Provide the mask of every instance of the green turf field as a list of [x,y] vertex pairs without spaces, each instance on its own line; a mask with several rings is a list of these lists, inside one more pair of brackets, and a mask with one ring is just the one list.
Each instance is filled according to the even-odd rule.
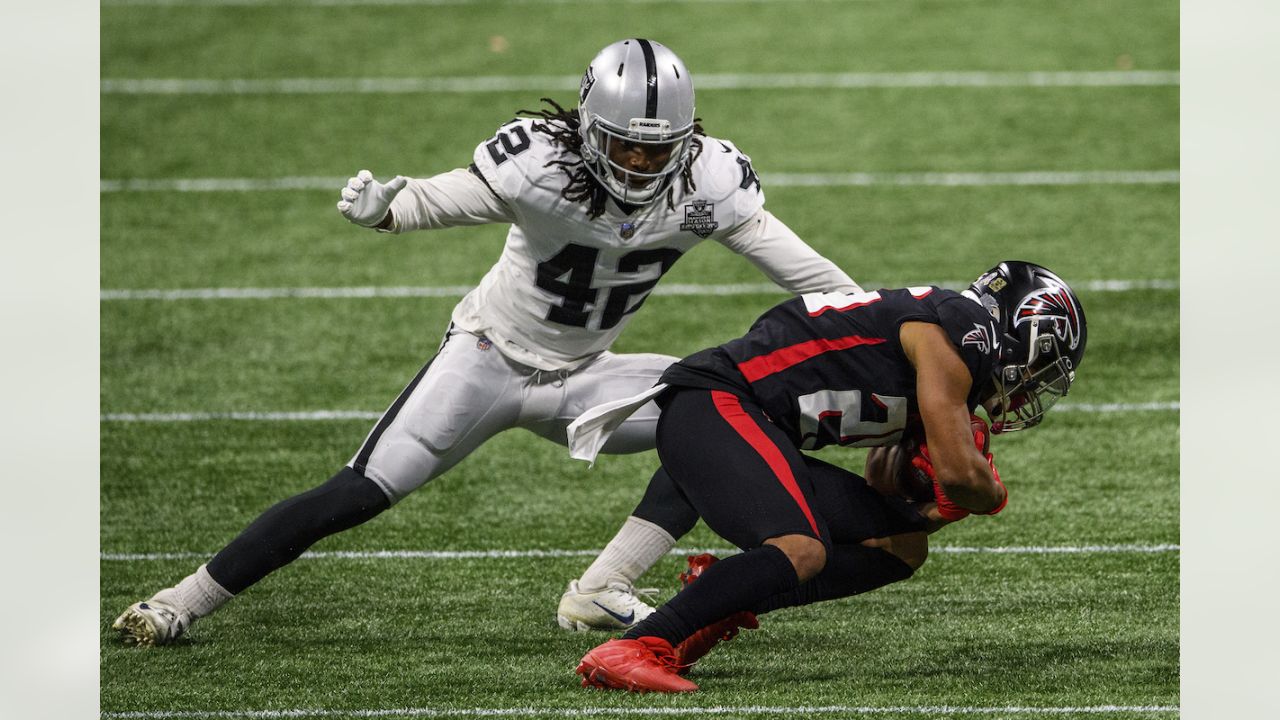
[[[104,81],[550,77],[548,89],[401,93],[194,91],[134,94],[105,88],[101,100],[101,413],[101,711],[109,718],[577,717],[1146,718],[1178,715],[1179,90],[1176,79],[1152,84],[766,88],[750,85],[785,74],[1177,72],[1178,4],[1172,0],[725,0],[717,2],[425,1],[379,2],[104,0],[100,13]],[[376,417],[434,351],[458,295],[446,289],[474,285],[501,251],[506,228],[493,226],[396,237],[352,227],[335,212],[338,183],[359,169],[421,176],[463,166],[499,124],[548,93],[569,105],[575,97],[554,79],[575,77],[599,47],[625,36],[647,36],[672,46],[697,78],[748,75],[745,88],[699,90],[698,110],[709,133],[735,140],[762,175],[770,209],[867,287],[964,282],[1002,258],[1044,263],[1078,287],[1089,319],[1089,352],[1072,395],[1036,432],[997,438],[993,448],[1012,501],[1000,517],[968,519],[934,536],[932,557],[913,579],[861,597],[775,614],[698,665],[699,694],[667,698],[581,690],[571,669],[604,636],[564,633],[554,624],[555,602],[637,502],[656,460],[653,454],[603,458],[593,470],[523,430],[503,434],[442,478],[367,525],[330,538],[211,617],[175,646],[145,650],[119,646],[108,626],[122,608],[189,573],[273,502],[324,481],[356,450]],[[613,349],[682,355],[739,335],[781,292],[703,295],[653,295]],[[752,265],[709,243],[683,258],[659,287],[765,283]],[[1164,173],[1163,180],[1014,185],[995,181],[1000,173]],[[440,297],[280,297],[292,288],[444,288]],[[180,191],[178,180],[273,181],[312,178],[299,189]],[[150,291],[275,289],[258,299],[141,299]],[[672,555],[644,579],[662,599],[674,593],[682,558]],[[868,173],[879,182],[796,185],[801,174]],[[885,182],[933,173],[972,174],[964,186]],[[271,413],[348,412],[344,420],[279,420]],[[700,525],[681,548],[726,548]],[[831,450],[822,457],[858,467],[859,451]]]

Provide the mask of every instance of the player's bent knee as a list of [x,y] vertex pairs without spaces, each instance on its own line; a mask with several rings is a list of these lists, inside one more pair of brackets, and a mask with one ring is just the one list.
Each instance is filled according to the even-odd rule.
[[826,548],[822,542],[810,536],[796,534],[767,539],[764,544],[774,545],[786,554],[796,572],[800,582],[804,582],[820,573],[825,566],[827,558]]
[[299,528],[322,537],[363,523],[390,507],[391,502],[382,487],[349,466],[345,466],[327,482],[313,490],[296,497],[297,509],[291,516]]
[[883,549],[896,557],[909,566],[913,571],[919,569],[924,563],[928,556],[928,535],[923,532],[901,534],[882,538],[874,538],[861,542],[865,546]]

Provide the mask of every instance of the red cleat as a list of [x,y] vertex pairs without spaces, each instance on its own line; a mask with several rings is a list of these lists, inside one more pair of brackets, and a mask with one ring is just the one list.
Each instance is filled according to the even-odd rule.
[[587,652],[575,670],[582,678],[582,686],[624,690],[632,692],[692,692],[698,689],[697,685],[679,676],[670,644],[661,638],[646,636],[636,639],[612,639]]
[[701,554],[687,557],[688,569],[679,575],[682,586],[686,586],[690,584],[695,580],[711,565],[718,561],[718,557],[710,553]]
[[[759,623],[754,613],[747,611],[740,611],[700,629],[673,649],[677,672],[682,675],[686,674],[692,665],[711,650],[719,642],[731,640],[738,635],[740,627],[753,630],[759,628]],[[717,556],[707,553],[687,557],[688,570],[679,575],[682,585],[687,586],[699,577],[705,569],[718,560]]]

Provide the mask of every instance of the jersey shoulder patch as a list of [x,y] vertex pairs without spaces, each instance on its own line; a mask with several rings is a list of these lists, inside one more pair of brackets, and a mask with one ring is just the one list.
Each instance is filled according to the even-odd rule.
[[696,196],[714,204],[728,222],[723,226],[728,228],[753,216],[762,208],[765,200],[759,179],[749,157],[728,140],[706,136],[701,138],[703,148],[693,166],[693,178],[696,188]]
[[566,178],[555,166],[547,167],[548,162],[561,159],[575,159],[546,134],[533,129],[534,120],[530,118],[510,120],[498,128],[494,135],[478,144],[473,155],[473,163],[481,176],[500,198],[508,202],[516,202],[532,187],[559,193]]

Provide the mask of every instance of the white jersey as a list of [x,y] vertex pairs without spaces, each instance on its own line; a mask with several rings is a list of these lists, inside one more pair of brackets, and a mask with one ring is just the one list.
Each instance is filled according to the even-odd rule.
[[502,353],[520,363],[543,370],[571,369],[584,363],[611,345],[664,273],[687,251],[708,237],[751,259],[772,280],[793,293],[861,290],[846,274],[814,251],[763,208],[764,196],[748,157],[727,141],[704,136],[702,152],[692,166],[693,191],[686,194],[678,177],[674,182],[673,210],[664,196],[628,215],[610,198],[602,215],[589,219],[584,201],[567,201],[561,194],[568,176],[550,161],[576,159],[544,133],[532,130],[533,119],[520,119],[503,125],[495,136],[476,147],[472,170],[458,170],[425,180],[412,180],[393,204],[394,231],[493,222],[512,223],[501,258],[453,311],[453,322],[462,329],[489,338]]

